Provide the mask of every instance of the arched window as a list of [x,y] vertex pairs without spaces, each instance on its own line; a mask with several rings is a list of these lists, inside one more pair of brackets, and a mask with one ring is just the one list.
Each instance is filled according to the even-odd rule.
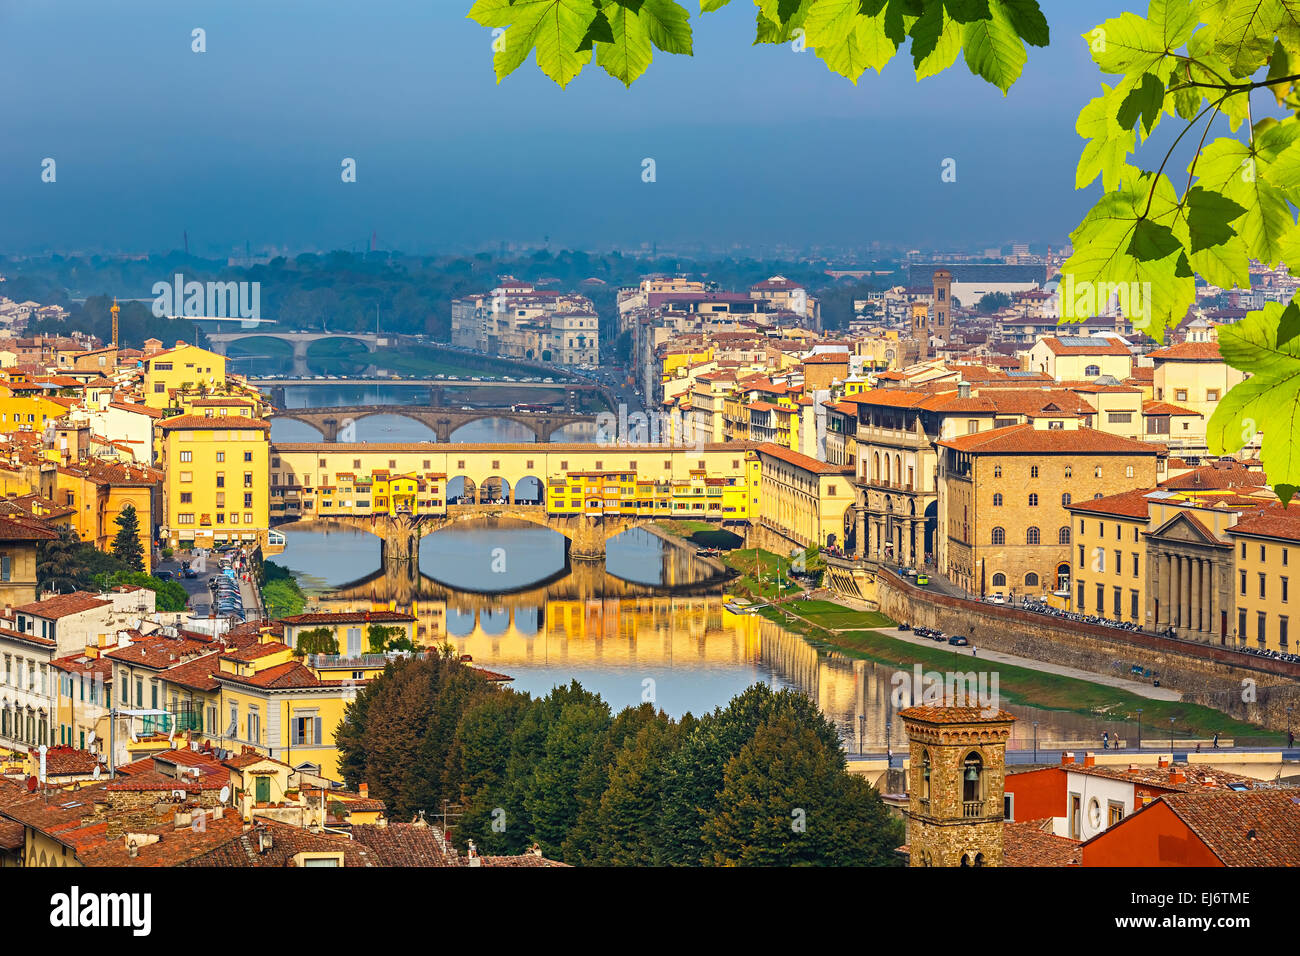
[[1125,478],[1130,478],[1134,477],[1134,470],[1133,466],[1126,466],[1125,473]]
[[1028,495],[1028,506],[1032,507],[1036,507],[1038,504],[1038,496],[1035,492]]
[[1030,526],[1026,532],[1026,543],[1030,545],[1036,545],[1040,543],[1040,532],[1039,528],[1035,526]]
[[1002,506],[1003,502],[1003,497],[1001,493],[995,493],[993,497],[993,506],[998,507]]
[[992,587],[1006,587],[1006,574],[999,572],[992,575]]
[[1033,572],[1028,572],[1025,577],[1025,585],[1028,587],[1037,587],[1039,584],[1039,576]]
[[1102,469],[1100,465],[1097,465],[1094,470],[1094,477],[1100,478],[1102,474]]
[[1062,506],[1069,506],[1072,502],[1072,497],[1070,493],[1064,493],[1061,497]]
[[1031,478],[1039,478],[1039,466],[1035,465],[1031,466],[1031,470],[1030,474]]
[[994,545],[1003,545],[1005,542],[1005,530],[1001,527],[996,527],[992,529],[991,542]]
[[873,480],[878,483],[880,479],[880,456],[878,451],[874,455],[874,461]]
[[921,799],[928,800],[930,796],[930,781],[932,768],[930,756],[928,750],[923,750],[922,767]]
[[1000,465],[995,465],[993,473],[994,478],[1000,478],[1002,475],[1002,469]]
[[1072,477],[1072,467],[1067,465],[1064,470],[1064,477],[1068,479]]
[[970,806],[984,800],[984,770],[982,758],[978,752],[971,751],[964,759],[962,776],[964,812],[964,816],[983,816],[982,808]]
[[1104,496],[1100,493],[1096,493],[1094,496],[1094,500],[1100,499]]
[[1067,545],[1071,543],[1071,530],[1069,526],[1062,526],[1058,531],[1058,543],[1061,544]]
[[1101,371],[1098,365],[1088,365],[1085,369],[1085,376],[1100,376]]

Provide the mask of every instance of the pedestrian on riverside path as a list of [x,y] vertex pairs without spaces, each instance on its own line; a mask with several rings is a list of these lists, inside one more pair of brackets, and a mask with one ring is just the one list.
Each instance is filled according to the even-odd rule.
[[1219,745],[1219,734],[1215,733],[1213,737],[1212,745],[1213,749],[1218,749]]
[[1104,731],[1102,735],[1103,750],[1109,749],[1109,736],[1108,731]]

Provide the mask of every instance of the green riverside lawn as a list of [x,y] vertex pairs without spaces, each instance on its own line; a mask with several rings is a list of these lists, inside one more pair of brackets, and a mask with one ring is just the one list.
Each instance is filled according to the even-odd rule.
[[[1119,736],[1135,736],[1137,708],[1142,708],[1143,734],[1153,741],[1169,733],[1171,717],[1176,737],[1210,738],[1215,734],[1265,743],[1283,743],[1285,735],[1242,721],[1202,705],[1145,698],[1129,691],[1026,667],[998,663],[999,694],[1009,703],[1086,714],[1125,726]],[[909,669],[919,662],[926,670],[966,672],[972,670],[978,658],[972,658],[969,648],[957,649],[947,645],[919,646],[873,629],[897,625],[879,612],[853,610],[827,600],[794,600],[777,607],[762,608],[758,613],[799,633],[816,646],[837,650],[846,656]]]

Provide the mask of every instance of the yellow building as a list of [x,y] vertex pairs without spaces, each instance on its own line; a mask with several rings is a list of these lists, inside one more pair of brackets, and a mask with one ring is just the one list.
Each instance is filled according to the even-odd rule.
[[43,466],[40,475],[40,493],[55,504],[72,510],[71,523],[81,539],[102,551],[110,551],[113,540],[120,529],[115,521],[127,506],[134,506],[139,526],[139,539],[143,548],[144,571],[150,572],[156,510],[155,497],[163,485],[163,472],[142,464],[125,463],[103,459],[89,458],[78,464]]
[[160,536],[173,547],[207,547],[229,541],[255,541],[265,544],[269,523],[269,495],[266,478],[270,468],[269,439],[270,425],[266,421],[235,416],[209,418],[191,415],[168,418],[158,424],[162,435],[160,465],[164,472],[163,515]]
[[340,779],[334,734],[350,701],[354,698],[360,679],[322,680],[312,668],[296,660],[290,646],[266,637],[261,642],[221,655],[219,671],[213,675],[221,687],[222,736],[226,746],[250,745],[298,770],[309,770],[334,781]]
[[1290,578],[1293,572],[1292,557],[1300,558],[1300,516],[1293,505],[1289,510],[1276,505],[1241,517],[1226,533],[1234,542],[1236,577],[1234,582],[1237,642],[1289,653],[1295,652],[1289,640],[1289,622],[1292,615]]
[[[749,520],[758,482],[757,462],[749,445],[729,443],[678,447],[555,443],[510,445],[278,443],[271,450],[272,513],[278,517],[387,514],[412,513],[445,516],[449,504],[495,501],[531,503],[522,487],[542,488],[547,514],[586,514],[716,518],[727,522]],[[353,488],[351,499],[339,489]],[[356,490],[369,487],[369,498]],[[350,510],[337,504],[350,499]]]
[[[414,627],[417,618],[412,614],[385,610],[363,610],[351,612],[324,612],[300,614],[279,619],[283,629],[283,642],[292,649],[296,649],[299,637],[306,632],[328,630],[336,641],[339,649],[338,660],[330,660],[328,655],[315,655],[311,663],[324,677],[327,670],[333,680],[367,679],[382,671],[385,661],[366,658],[371,656],[370,629],[376,627],[399,631],[398,636],[414,643],[416,638]],[[364,668],[365,674],[355,673]]]
[[0,432],[13,430],[39,432],[43,430],[48,422],[59,419],[67,415],[72,404],[72,398],[53,397],[37,386],[29,386],[13,382],[0,383]]
[[2,516],[0,520],[0,598],[6,606],[18,606],[35,601],[37,580],[36,570],[37,550],[39,543],[56,537],[56,532],[46,527],[39,520],[18,516]]
[[1169,427],[1168,441],[1171,454],[1194,458],[1209,455],[1206,440],[1206,427],[1218,404],[1230,389],[1245,378],[1245,374],[1229,365],[1222,358],[1217,341],[1197,342],[1189,341],[1159,349],[1149,354],[1154,363],[1153,384],[1155,402],[1169,404],[1190,413],[1180,421],[1175,421],[1167,411],[1161,421]]
[[755,503],[759,525],[797,547],[844,547],[846,514],[854,503],[856,495],[851,467],[831,465],[773,444],[764,444],[757,448],[761,476]]
[[154,408],[173,408],[172,391],[201,386],[211,388],[226,384],[226,357],[179,341],[174,348],[149,355],[143,360],[145,404]]
[[1071,593],[1072,609],[1116,621],[1146,623],[1147,533],[1150,521],[1148,496],[1152,490],[1137,489],[1097,499],[1083,499],[1066,507],[1071,516],[1075,553],[1072,558],[1074,583]]

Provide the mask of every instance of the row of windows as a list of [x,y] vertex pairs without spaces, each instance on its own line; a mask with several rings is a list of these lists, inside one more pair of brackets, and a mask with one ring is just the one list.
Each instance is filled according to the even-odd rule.
[[[1286,604],[1289,600],[1289,578],[1280,576],[1280,601]],[[1258,573],[1258,597],[1262,599],[1267,598],[1267,576],[1263,573]],[[1240,574],[1240,594],[1245,597],[1247,593],[1248,577],[1247,572],[1243,570]]]
[[[1257,643],[1261,647],[1265,646],[1268,633],[1267,612],[1259,611],[1256,615],[1256,624],[1255,635]],[[1278,615],[1278,645],[1283,648],[1287,648],[1289,641],[1289,617],[1285,615]],[[1238,638],[1243,641],[1248,640],[1247,619],[1247,610],[1238,608]]]
[[[179,454],[180,461],[184,463],[192,462],[193,458],[193,452],[189,450],[182,450]],[[226,451],[217,451],[215,460],[219,463],[225,462],[226,458]],[[245,451],[243,454],[243,461],[248,462],[253,462],[254,456],[252,451]]]
[[[1035,465],[1030,467],[1030,478],[1040,478],[1040,466]],[[993,478],[1002,478],[1002,465],[995,465],[993,471]],[[1125,477],[1130,478],[1134,477],[1134,467],[1130,465],[1125,467]],[[1098,478],[1102,477],[1103,467],[1099,465],[1094,467],[1094,477]],[[1072,478],[1072,466],[1067,465],[1064,469],[1064,478]]]
[[[1026,537],[1025,544],[1030,545],[1037,545],[1042,543],[1040,529],[1034,525],[1026,529]],[[991,539],[991,545],[1006,545],[1006,530],[1000,526],[992,528]],[[1062,526],[1058,531],[1058,544],[1071,544],[1071,532],[1069,526]]]
[[[1263,562],[1267,561],[1267,546],[1263,544],[1258,545],[1259,551],[1259,560]],[[1284,547],[1281,550],[1281,566],[1288,566],[1288,559],[1289,557],[1288,548]],[[1243,539],[1240,543],[1240,555],[1242,559],[1247,559],[1247,551],[1248,543]]]
[[[1089,611],[1102,616],[1107,616],[1106,586],[1102,584],[1095,584],[1095,603],[1090,610],[1086,602],[1087,584],[1080,579],[1077,583],[1076,611],[1081,612]],[[1109,615],[1113,620],[1123,620],[1124,588],[1112,585]],[[1139,621],[1139,591],[1131,588],[1128,592],[1128,613],[1130,620]]]

